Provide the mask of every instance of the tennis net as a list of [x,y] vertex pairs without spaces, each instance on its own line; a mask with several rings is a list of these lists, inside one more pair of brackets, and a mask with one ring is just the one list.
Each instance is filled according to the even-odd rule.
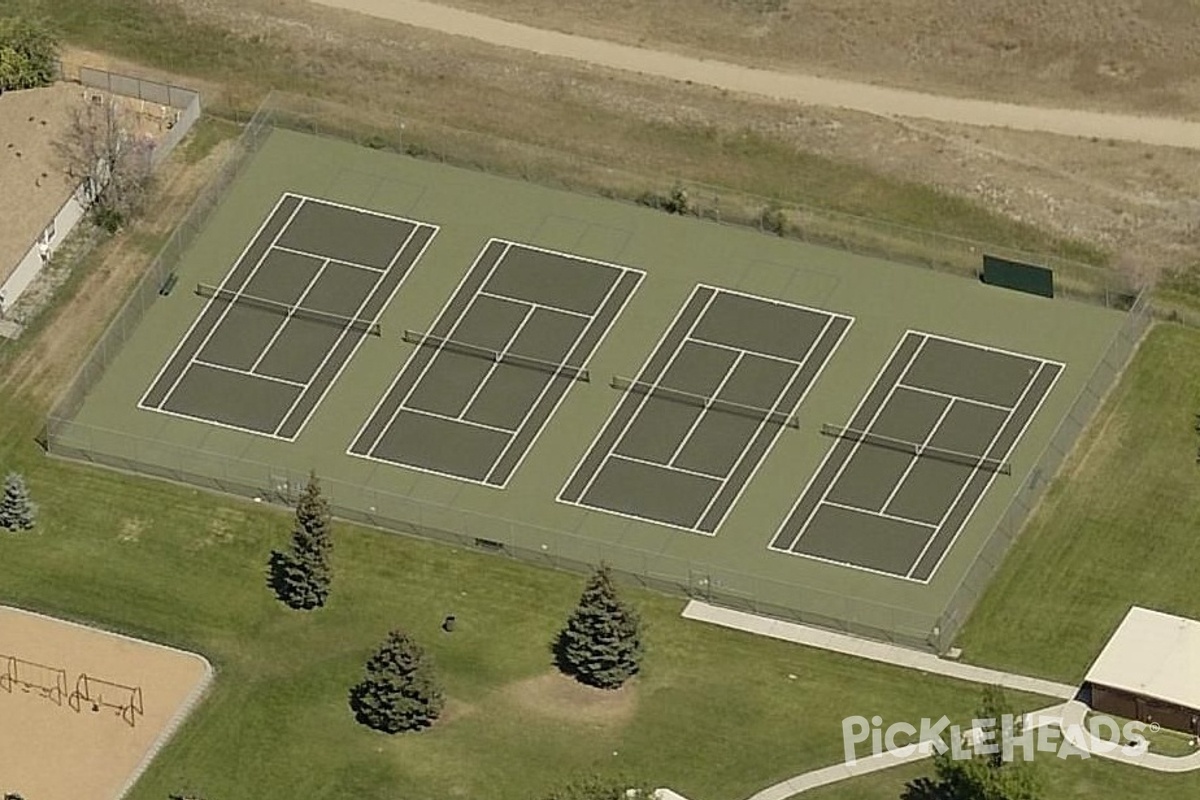
[[268,299],[205,284],[200,282],[196,288],[196,294],[202,297],[240,304],[273,312],[286,317],[294,317],[313,321],[374,336],[381,336],[381,329],[378,323],[354,318]]
[[494,349],[418,331],[405,330],[402,337],[405,342],[422,346],[428,346],[459,354],[477,357],[495,362],[531,369],[584,382],[590,382],[590,372],[586,369],[561,363]]
[[821,434],[894,450],[918,457],[926,457],[1006,475],[1011,475],[1011,464],[1007,462],[952,450],[934,447],[891,437],[876,433],[827,423],[822,425]]
[[780,426],[792,428],[800,428],[798,419],[793,415],[757,406],[716,398],[615,375],[611,382],[612,388],[662,399],[703,409],[723,412],[737,415],[760,421],[767,421]]

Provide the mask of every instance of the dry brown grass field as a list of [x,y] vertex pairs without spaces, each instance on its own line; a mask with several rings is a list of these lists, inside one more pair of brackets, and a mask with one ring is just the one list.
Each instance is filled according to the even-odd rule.
[[[189,19],[257,44],[263,63],[287,76],[271,85],[335,96],[376,126],[424,120],[468,129],[504,140],[537,143],[637,174],[752,187],[764,194],[920,221],[901,200],[889,201],[857,171],[933,187],[1060,236],[1083,240],[1111,254],[1114,262],[1161,270],[1187,270],[1200,261],[1200,206],[1192,189],[1200,180],[1200,164],[1191,151],[956,125],[918,122],[753,98],[524,53],[297,0],[209,0],[186,4],[163,0],[184,10]],[[854,57],[824,51],[812,43],[827,40],[814,20],[839,4],[819,0],[779,25],[796,68],[821,64],[817,72],[883,79],[925,90],[1007,96],[988,87],[1003,78],[1024,99],[1143,107],[1156,92],[1143,83],[1088,79],[1087,88],[1041,63],[1034,50],[1049,58],[1055,37],[1072,39],[1075,52],[1138,54],[1126,27],[1110,18],[1106,0],[1082,23],[1053,3],[1035,14],[1018,2],[1008,3],[1012,36],[1036,42],[1016,50],[1005,72],[961,43],[973,37],[950,35],[956,28],[998,16],[965,3],[852,4],[840,13],[859,42],[846,50],[871,55],[872,70],[853,72]],[[748,11],[746,4],[675,0],[623,6],[603,0],[592,8],[577,2],[509,4],[509,0],[474,0],[498,15],[526,7],[529,21],[545,26],[576,19],[573,30],[601,35],[585,26],[597,15],[634,30],[646,30],[648,15],[662,15],[682,37],[695,26],[734,35],[750,18],[781,18],[784,12]],[[1173,23],[1160,2],[1143,4],[1151,30],[1162,30],[1153,53],[1168,53],[1178,72],[1151,71],[1175,93],[1158,111],[1183,111],[1200,93],[1188,54],[1200,46],[1185,34],[1197,3]],[[246,104],[263,76],[258,72],[232,77],[211,97]],[[901,58],[919,18],[926,18],[924,39],[964,53]],[[844,166],[841,174],[810,169],[810,155]],[[743,52],[772,52],[765,44],[743,47]],[[709,55],[728,56],[710,42]],[[645,45],[667,45],[639,34]]]
[[1172,115],[1200,113],[1200,4],[1193,0],[995,0],[887,0],[660,0],[638,3],[627,0],[442,0],[448,4],[537,26],[652,47],[948,94],[1036,103],[1123,109]]

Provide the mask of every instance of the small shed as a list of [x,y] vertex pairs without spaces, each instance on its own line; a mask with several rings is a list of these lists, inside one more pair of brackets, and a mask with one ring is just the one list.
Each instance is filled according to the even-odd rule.
[[1200,735],[1200,622],[1140,607],[1134,606],[1129,611],[1090,668],[1085,679],[1085,687],[1091,691],[1091,707],[1096,711]]

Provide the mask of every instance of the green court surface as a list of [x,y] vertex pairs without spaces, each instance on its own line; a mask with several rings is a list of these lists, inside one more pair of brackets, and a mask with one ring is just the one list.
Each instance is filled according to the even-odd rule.
[[55,432],[52,452],[269,500],[289,500],[310,469],[318,471],[339,514],[371,523],[565,566],[603,561],[650,584],[733,600],[814,621],[921,643],[936,625],[956,588],[1124,320],[1121,312],[989,287],[982,283],[691,219],[278,130],[272,132],[182,260],[178,289],[156,301],[72,421]]

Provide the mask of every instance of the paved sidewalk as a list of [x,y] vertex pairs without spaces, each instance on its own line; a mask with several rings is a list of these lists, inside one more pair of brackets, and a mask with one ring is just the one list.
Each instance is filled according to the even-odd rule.
[[[805,773],[766,788],[753,795],[749,800],[785,800],[795,795],[847,779],[926,759],[933,754],[933,742],[922,742],[912,751],[885,752],[857,759],[854,763],[845,762]],[[1025,717],[1026,723],[1035,728],[1058,724],[1064,704],[1060,704],[1029,713]]]
[[420,0],[313,0],[318,3],[489,43],[611,68],[805,104],[848,109],[877,115],[917,118],[960,124],[991,126],[1080,137],[1091,137],[1194,149],[1200,148],[1200,123],[1170,118],[1039,107],[945,96],[801,74],[753,68],[711,59],[703,59],[537,28]]
[[1142,749],[1131,747],[1117,748],[1106,742],[1097,742],[1085,726],[1085,717],[1090,709],[1081,701],[1071,701],[1063,705],[1059,725],[1068,741],[1074,746],[1091,754],[1128,765],[1162,772],[1181,773],[1200,769],[1200,750],[1186,756],[1175,757],[1146,752]]
[[894,645],[866,640],[818,628],[763,617],[692,600],[683,611],[683,617],[866,659],[976,683],[999,685],[1009,689],[1068,700],[1075,698],[1078,687],[945,660],[933,655]]
[[[1074,699],[1077,690],[1074,686],[942,660],[936,656],[884,643],[869,641],[817,628],[771,619],[691,600],[683,610],[683,617],[857,657],[967,681],[1004,686],[1011,689],[1060,698],[1066,702],[1029,713],[1025,720],[1035,728],[1057,726],[1071,745],[1092,755],[1155,771],[1177,773],[1200,769],[1200,751],[1184,757],[1167,757],[1131,747],[1119,748],[1095,740],[1085,728],[1086,704]],[[757,792],[748,800],[781,800],[846,779],[922,760],[932,755],[932,743],[922,743],[914,752],[887,752],[837,764],[800,774]]]

